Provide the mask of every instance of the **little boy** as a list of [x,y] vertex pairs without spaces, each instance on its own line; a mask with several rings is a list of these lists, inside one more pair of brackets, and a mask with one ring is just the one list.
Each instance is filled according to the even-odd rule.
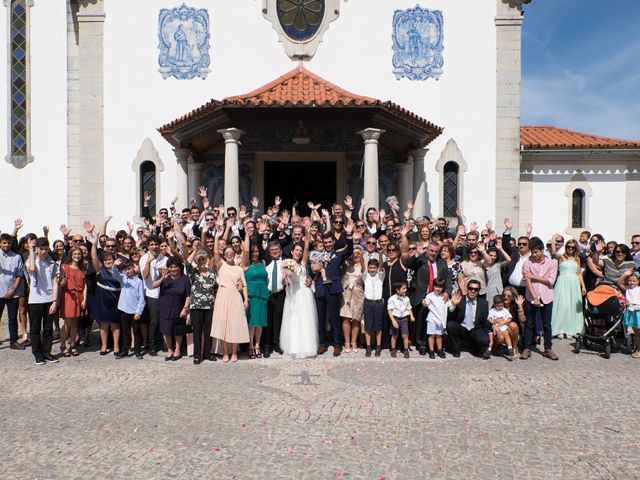
[[435,359],[434,346],[434,342],[437,347],[437,355],[441,358],[447,358],[442,346],[442,336],[445,332],[448,308],[451,306],[451,300],[445,302],[443,295],[445,283],[443,279],[436,278],[433,283],[433,287],[434,291],[426,295],[422,305],[429,308],[429,312],[426,320],[427,324],[427,329],[429,353],[429,359]]
[[376,259],[370,259],[367,265],[367,273],[363,274],[364,290],[365,297],[364,304],[364,314],[366,349],[365,357],[370,357],[372,351],[371,344],[372,336],[375,335],[376,339],[375,357],[380,356],[381,352],[382,329],[384,309],[384,301],[382,295],[384,276],[384,270],[379,270],[379,261]]
[[494,341],[504,342],[507,345],[508,351],[507,359],[511,361],[515,358],[510,336],[508,330],[508,325],[512,319],[510,312],[504,308],[504,301],[502,295],[496,295],[493,299],[493,307],[489,310],[488,319],[489,323],[494,327],[489,337],[490,341],[488,351],[491,353]]
[[314,249],[309,254],[309,261],[313,263],[314,262],[319,262],[322,266],[320,272],[322,279],[324,285],[332,283],[326,276],[326,266],[328,262],[329,258],[329,254],[324,251],[324,246],[322,241],[316,241],[314,244]]
[[406,294],[408,285],[404,282],[400,282],[393,285],[394,290],[396,293],[390,297],[387,303],[387,309],[392,325],[390,329],[391,341],[391,356],[395,358],[397,354],[396,346],[399,333],[402,337],[404,358],[409,358],[409,320],[414,323],[415,319],[411,307],[410,301]]
[[141,327],[141,317],[146,304],[142,279],[136,274],[134,262],[127,258],[122,264],[121,281],[122,286],[118,303],[118,309],[120,312],[120,324],[122,335],[122,346],[116,356],[117,360],[128,356],[129,348],[131,344],[131,327],[133,327],[134,337],[134,353],[137,359],[142,359],[143,357],[141,349],[143,341]]

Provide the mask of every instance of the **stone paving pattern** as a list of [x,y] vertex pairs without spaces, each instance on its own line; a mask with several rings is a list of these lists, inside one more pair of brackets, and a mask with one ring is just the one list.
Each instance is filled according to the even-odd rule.
[[365,358],[363,353],[296,361],[276,356],[269,359],[239,361],[236,365],[206,362],[197,367],[188,359],[167,363],[160,357],[116,360],[93,352],[44,366],[36,366],[30,353],[10,351],[6,340],[0,348],[0,430],[3,434],[2,478],[66,479],[85,478],[182,478],[251,479],[257,478],[334,479],[338,478],[389,479],[425,478],[444,479],[571,479],[640,479],[640,403],[638,399],[640,362],[620,353],[606,361],[593,352],[571,353],[570,340],[555,343],[561,361],[552,362],[535,353],[530,360],[511,363],[502,357],[484,361],[464,353],[460,359],[433,360],[413,354],[412,359]]

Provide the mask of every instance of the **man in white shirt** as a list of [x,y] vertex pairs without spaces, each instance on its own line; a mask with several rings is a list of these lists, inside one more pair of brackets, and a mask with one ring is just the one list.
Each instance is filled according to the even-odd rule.
[[29,258],[26,265],[29,277],[30,289],[28,301],[30,328],[30,337],[32,345],[32,351],[37,365],[43,365],[47,362],[57,363],[58,359],[51,354],[54,316],[58,308],[58,270],[56,262],[49,256],[49,241],[43,237],[36,240],[30,240],[29,245]]
[[[148,252],[140,258],[139,265],[144,283],[145,298],[148,315],[142,315],[145,320],[148,318],[148,344],[147,348],[150,356],[157,356],[157,351],[162,349],[162,339],[159,329],[159,317],[158,302],[160,287],[153,288],[153,282],[161,277],[163,272],[166,268],[167,258],[159,251],[160,239],[155,236],[148,237]],[[147,326],[142,324],[143,334]]]
[[19,350],[24,350],[24,345],[18,342],[18,311],[20,291],[18,290],[22,281],[23,264],[21,256],[11,251],[10,249],[13,238],[11,235],[4,233],[0,235],[0,316],[1,318],[5,307],[7,307],[10,341],[10,349]]

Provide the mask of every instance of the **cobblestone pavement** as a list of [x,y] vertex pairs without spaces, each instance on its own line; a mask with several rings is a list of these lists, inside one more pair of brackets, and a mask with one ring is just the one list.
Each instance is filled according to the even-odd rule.
[[10,351],[6,341],[0,348],[0,430],[3,434],[2,478],[164,478],[269,479],[274,478],[333,479],[337,478],[394,479],[418,478],[627,479],[640,478],[640,403],[638,399],[640,362],[620,353],[606,360],[593,353],[572,354],[569,340],[555,343],[561,361],[553,362],[534,354],[530,360],[511,363],[500,357],[485,361],[464,354],[460,359],[432,360],[415,354],[410,360],[390,358],[386,352],[378,359],[359,354],[294,361],[278,357],[227,364],[206,362],[197,367],[187,358],[167,364],[160,358],[114,360],[113,356],[101,357],[94,352],[37,367],[30,353]]

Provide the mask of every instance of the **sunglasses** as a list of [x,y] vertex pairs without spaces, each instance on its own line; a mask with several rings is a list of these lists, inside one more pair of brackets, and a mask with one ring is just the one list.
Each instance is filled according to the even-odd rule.
[[366,226],[363,224],[357,224],[356,227],[359,228],[363,228]]
[[574,246],[566,246],[566,250],[574,250],[577,248]]
[[474,292],[478,292],[480,289],[476,287],[468,287],[468,289],[466,290]]
[[161,210],[159,213],[161,215],[167,215],[168,213],[168,211]]
[[343,225],[343,222],[341,221],[334,221],[333,224],[336,225]]
[[369,245],[376,245],[377,242],[373,241],[369,242],[371,241],[367,241],[366,244]]
[[410,245],[409,250],[416,250],[416,247],[415,246],[411,246]]
[[480,252],[476,251],[472,251],[471,253],[470,251],[470,255],[476,255]]
[[395,252],[398,250],[395,248],[388,248],[387,251],[390,252]]
[[631,244],[634,245],[640,245],[640,242],[633,242],[632,240]]
[[116,248],[116,245],[105,245],[105,249],[108,248]]
[[614,253],[617,254],[625,254],[625,252],[619,250],[615,250]]
[[516,245],[521,246],[528,246],[528,243],[519,243]]

